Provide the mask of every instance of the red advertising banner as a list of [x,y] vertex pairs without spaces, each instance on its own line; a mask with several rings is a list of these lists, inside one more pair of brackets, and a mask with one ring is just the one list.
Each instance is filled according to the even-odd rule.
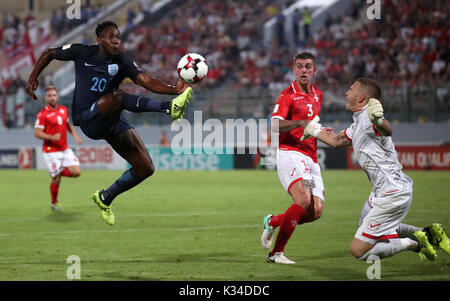
[[[398,154],[398,158],[404,169],[413,169],[418,170],[422,169],[433,170],[450,170],[450,145],[444,145],[440,146],[396,146],[396,150]],[[347,148],[347,169],[360,169],[353,152],[353,148]]]
[[101,163],[109,164],[113,163],[114,156],[113,158],[114,153],[113,149],[109,146],[101,147],[96,146],[88,147],[83,146],[78,148],[77,154],[80,162],[80,164],[103,164]]
[[35,153],[34,148],[23,147],[19,149],[13,148],[0,149],[0,168],[27,169],[31,169],[35,168],[36,164]]

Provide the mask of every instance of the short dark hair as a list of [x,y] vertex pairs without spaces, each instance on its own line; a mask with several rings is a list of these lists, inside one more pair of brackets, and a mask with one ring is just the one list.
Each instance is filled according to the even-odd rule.
[[95,30],[95,31],[97,38],[101,36],[104,30],[109,27],[113,26],[118,29],[118,27],[114,22],[110,21],[105,21],[99,24],[98,24]]
[[297,54],[293,57],[293,63],[297,62],[296,61],[296,60],[301,59],[305,60],[307,59],[311,59],[315,65],[315,60],[316,60],[315,56],[312,53],[308,52],[301,52]]
[[381,93],[381,89],[378,83],[374,80],[370,78],[357,78],[354,82],[359,82],[362,88],[366,93],[366,95],[369,99],[371,98],[380,99]]
[[45,90],[45,92],[52,90],[56,91],[57,93],[57,90],[55,86],[53,85],[49,85]]

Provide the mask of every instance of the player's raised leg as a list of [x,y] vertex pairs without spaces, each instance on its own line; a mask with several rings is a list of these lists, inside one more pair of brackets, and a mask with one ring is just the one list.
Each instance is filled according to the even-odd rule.
[[59,184],[60,186],[61,177],[60,175],[55,175],[52,179],[50,185],[51,203],[50,208],[55,211],[61,211],[64,209],[60,206],[59,206],[58,202]]
[[61,177],[68,177],[75,178],[81,176],[81,170],[80,165],[78,159],[70,148],[61,153],[63,157],[62,164],[62,169],[59,174],[52,178],[52,183],[51,181],[50,189],[52,197],[52,202],[51,209],[57,211],[61,211],[64,209],[56,203],[58,203],[57,196],[59,192],[59,186],[61,181]]
[[74,166],[70,166],[64,167],[65,168],[61,171],[60,175],[64,177],[79,177],[81,174],[81,169],[79,165],[72,165]]
[[192,88],[189,87],[184,90],[184,92],[172,100],[170,106],[170,115],[174,120],[185,117],[184,116],[184,112],[186,107],[190,100],[192,92]]
[[112,201],[120,194],[134,187],[150,176],[154,173],[154,167],[151,159],[144,144],[134,129],[130,129],[117,136],[112,137],[108,142],[118,154],[126,160],[132,167],[124,172],[121,177],[114,182],[109,188],[94,193],[92,197],[102,211],[102,216],[107,223],[111,225],[115,222],[111,206]]
[[378,241],[380,242],[370,243],[354,238],[350,247],[350,251],[353,256],[359,260],[366,260],[369,256],[374,255],[378,256],[380,259],[390,257],[400,252],[408,250],[414,251],[420,253],[419,256],[423,255],[433,261],[437,255],[428,242],[424,233],[419,233],[418,231],[416,240],[408,238],[396,238]]
[[60,173],[61,176],[66,177],[79,177],[81,174],[81,170],[79,160],[75,155],[72,149],[68,148],[68,149],[64,151],[64,160],[62,166],[62,170]]
[[357,260],[365,260],[372,255],[377,255],[380,259],[390,257],[400,252],[406,251],[408,250],[417,252],[419,256],[422,260],[426,258],[433,260],[436,258],[436,252],[431,245],[425,232],[421,230],[415,231],[410,237],[400,238],[397,233],[391,232],[387,232],[386,235],[376,236],[365,232],[369,232],[370,228],[375,228],[379,225],[372,225],[369,218],[369,224],[367,224],[367,218],[358,229],[350,246],[350,252]]
[[[431,244],[438,245],[436,237],[441,237],[441,233],[445,236],[445,232],[438,230],[437,224],[423,228],[408,224],[400,223],[394,231],[398,234],[398,238],[392,239],[379,244],[375,250],[371,251],[374,256],[376,252],[380,252],[381,258],[388,257],[405,250],[412,250],[417,251],[419,256],[421,259],[428,258],[434,260],[436,253]],[[366,254],[373,246],[373,244],[366,245],[358,242],[358,240],[353,240],[351,246],[351,253],[357,258],[362,254]],[[373,210],[373,201],[374,195],[371,193],[361,212],[359,222],[359,227],[363,224],[365,217]],[[430,231],[432,227],[434,231]]]
[[109,122],[113,123],[118,121],[122,110],[127,110],[133,112],[159,112],[169,114],[174,120],[184,117],[184,112],[190,100],[192,93],[192,88],[188,87],[179,95],[170,101],[166,102],[160,102],[144,96],[134,95],[126,93],[121,90],[117,90],[100,98],[98,102],[99,111]]
[[433,223],[432,225],[424,228],[424,231],[427,235],[428,239],[431,243],[432,244],[437,246],[443,250],[449,255],[450,255],[450,240],[446,234],[441,224],[437,223]]
[[429,243],[445,251],[450,256],[450,240],[446,234],[441,224],[437,223],[433,223],[432,225],[422,228],[411,225],[405,224],[400,224],[397,230],[399,237],[406,237],[415,239],[419,232],[424,232]]
[[290,264],[295,263],[284,256],[284,249],[293,232],[302,219],[311,204],[311,192],[309,186],[309,182],[306,180],[299,180],[292,184],[289,190],[293,203],[285,212],[281,221],[279,232],[277,236],[273,250],[269,253],[267,262]]
[[[412,200],[412,190],[406,190],[395,194],[376,198],[371,195],[365,205],[361,213],[359,227],[350,246],[350,251],[353,256],[359,260],[365,260],[371,255],[375,255],[381,258],[386,258],[407,250],[416,251],[421,259],[427,258],[433,261],[436,257],[436,253],[427,238],[426,234],[422,229],[401,223],[409,210]],[[403,234],[409,237],[400,237],[398,230]]]
[[263,218],[263,233],[261,237],[261,244],[264,249],[267,249],[271,247],[273,239],[273,237],[275,233],[275,227],[270,226],[271,217],[272,219],[273,215],[269,214]]
[[[270,214],[266,215],[263,219],[263,233],[261,237],[261,244],[264,249],[267,249],[271,247],[276,228],[280,226],[283,219],[285,213],[280,214],[275,216]],[[324,205],[323,201],[320,197],[316,196],[312,196],[311,204],[308,208],[305,214],[298,224],[302,224],[312,222],[320,218],[322,214]]]
[[306,213],[303,217],[299,223],[300,224],[309,223],[314,221],[318,219],[322,216],[324,206],[324,202],[320,197],[312,195],[311,204],[308,208]]

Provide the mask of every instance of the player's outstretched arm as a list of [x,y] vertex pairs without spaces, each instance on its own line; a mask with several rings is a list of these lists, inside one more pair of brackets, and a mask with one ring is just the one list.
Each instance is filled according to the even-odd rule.
[[389,121],[383,118],[377,122],[373,122],[373,124],[378,132],[383,136],[392,136],[392,129],[391,125]]
[[67,130],[74,138],[77,144],[82,144],[82,140],[77,134],[74,129],[73,125],[68,121],[67,122]]
[[304,127],[308,124],[308,120],[283,120],[276,118],[275,117],[272,121],[272,131],[281,133],[285,132],[289,132],[299,127]]
[[383,118],[381,124],[374,124],[375,127],[379,133],[383,136],[392,136],[392,129],[391,125],[389,121]]
[[54,48],[50,48],[46,50],[45,50],[38,59],[29,77],[26,89],[28,93],[31,97],[34,100],[38,99],[34,93],[34,92],[37,88],[39,83],[37,79],[40,74],[50,62],[54,59],[55,59],[56,49]]
[[317,135],[317,139],[321,141],[334,148],[347,147],[352,145],[352,144],[347,138],[344,131],[341,131],[341,132],[337,134],[333,132],[325,130],[321,130]]
[[380,134],[384,136],[391,136],[392,134],[392,128],[390,124],[390,122],[385,119],[384,118],[384,112],[383,107],[380,101],[374,98],[370,98],[368,104],[368,114],[370,119],[372,123]]
[[322,127],[320,123],[319,124],[320,118],[316,115],[313,120],[309,121],[305,127],[303,135],[300,140],[302,141],[309,138],[314,137],[323,142],[335,148],[350,146],[351,142],[347,138],[344,131],[337,134],[330,128],[326,128]]
[[136,78],[135,83],[152,92],[160,94],[167,94],[174,95],[181,94],[189,85],[180,80],[174,85],[169,85],[154,77],[145,72],[141,72]]
[[35,128],[35,132],[34,134],[36,138],[44,140],[56,141],[60,139],[61,135],[60,133],[57,133],[53,135],[47,134],[46,134],[42,128]]

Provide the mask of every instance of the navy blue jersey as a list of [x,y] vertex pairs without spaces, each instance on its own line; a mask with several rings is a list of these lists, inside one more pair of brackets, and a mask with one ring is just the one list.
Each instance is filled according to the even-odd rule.
[[122,81],[128,77],[135,81],[137,77],[142,71],[131,58],[122,53],[111,58],[105,59],[99,56],[99,45],[70,44],[56,48],[56,59],[63,61],[73,60],[75,64],[75,70],[76,74],[75,83],[75,90],[73,95],[72,112],[72,118],[74,125],[79,125],[83,118],[79,115],[88,109],[102,96],[112,92],[117,89]]

